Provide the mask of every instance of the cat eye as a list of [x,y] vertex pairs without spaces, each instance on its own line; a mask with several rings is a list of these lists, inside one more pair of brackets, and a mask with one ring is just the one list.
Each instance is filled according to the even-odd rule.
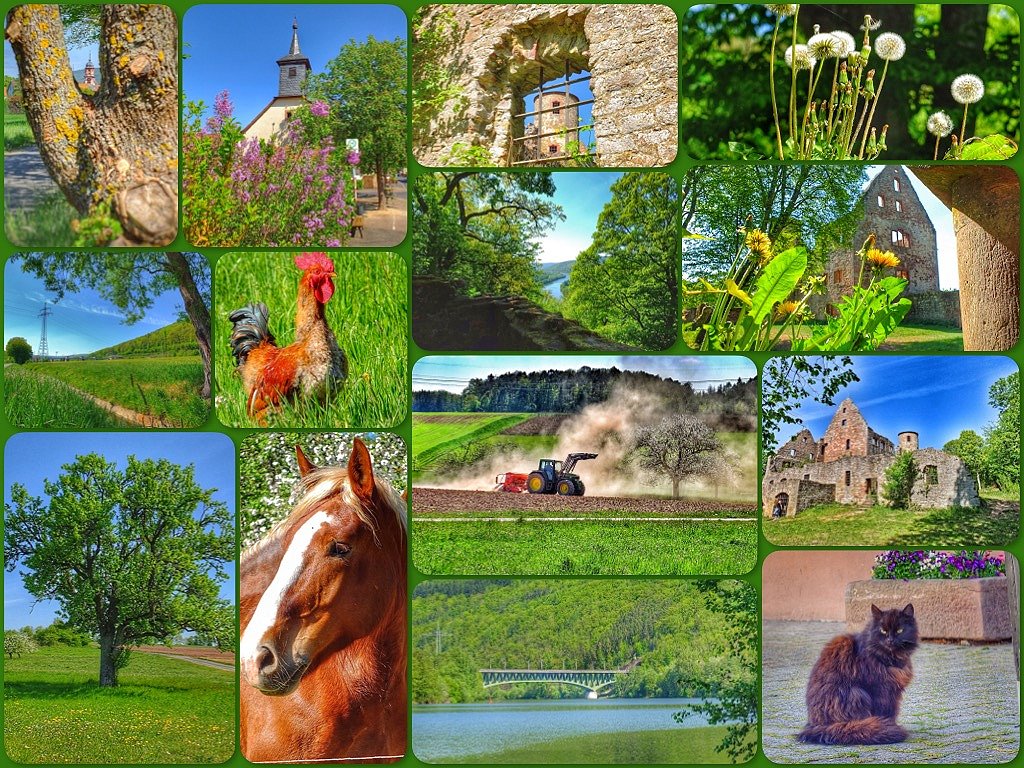
[[886,630],[882,628],[879,628],[879,630],[882,635],[886,635],[888,634]]
[[351,547],[343,542],[335,540],[330,543],[328,547],[327,554],[329,557],[340,558],[347,558],[351,552]]
[[904,631],[903,628],[898,628],[896,633],[899,634],[900,634]]

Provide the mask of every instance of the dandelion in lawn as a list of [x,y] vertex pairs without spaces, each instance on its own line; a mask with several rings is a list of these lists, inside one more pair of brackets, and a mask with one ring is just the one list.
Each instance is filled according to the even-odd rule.
[[955,101],[964,105],[964,110],[958,144],[963,145],[967,116],[969,105],[980,101],[985,91],[984,82],[974,74],[961,74],[952,80],[951,92]]
[[933,159],[937,159],[940,141],[951,133],[954,127],[952,119],[943,111],[938,111],[929,116],[926,125],[928,132],[936,137],[935,148]]
[[763,264],[770,260],[772,253],[772,245],[769,236],[760,230],[754,229],[747,233],[745,239],[745,244],[748,249],[759,257],[759,262]]

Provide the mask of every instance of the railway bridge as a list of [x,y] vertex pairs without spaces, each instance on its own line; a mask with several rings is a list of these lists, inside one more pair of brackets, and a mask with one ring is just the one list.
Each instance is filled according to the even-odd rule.
[[598,695],[601,690],[612,685],[617,677],[631,671],[640,663],[640,659],[635,659],[622,668],[613,670],[557,670],[535,669],[480,669],[484,687],[512,684],[544,683],[565,684],[578,686]]

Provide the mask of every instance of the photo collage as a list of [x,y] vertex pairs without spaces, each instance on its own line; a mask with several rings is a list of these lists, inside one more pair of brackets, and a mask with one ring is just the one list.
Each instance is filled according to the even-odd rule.
[[1016,762],[1020,748],[1021,298],[1021,4],[439,3],[168,2],[5,6],[3,313],[4,564],[3,765],[502,764],[550,765],[997,764]]

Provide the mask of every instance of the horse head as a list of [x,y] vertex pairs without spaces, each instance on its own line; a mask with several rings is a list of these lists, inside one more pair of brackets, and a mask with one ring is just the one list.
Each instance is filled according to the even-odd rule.
[[355,439],[347,467],[316,469],[297,446],[302,495],[290,516],[254,548],[267,556],[243,556],[243,594],[247,577],[264,586],[240,639],[241,670],[245,681],[268,696],[292,693],[306,674],[340,650],[382,631],[389,618],[404,621],[406,547],[405,506],[389,485],[375,481],[370,455],[363,442]]

